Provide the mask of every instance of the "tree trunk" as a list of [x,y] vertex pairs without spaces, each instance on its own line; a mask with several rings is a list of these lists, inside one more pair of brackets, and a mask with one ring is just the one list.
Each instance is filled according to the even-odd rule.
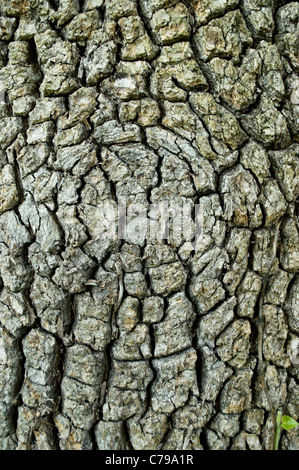
[[[5,449],[91,449],[129,450],[272,449],[275,435],[275,419],[277,410],[299,419],[299,282],[299,240],[295,206],[298,193],[298,112],[299,96],[298,29],[299,3],[278,0],[0,0],[0,263],[1,279],[0,308],[0,448]],[[299,433],[297,429],[282,433],[281,448],[299,450]]]

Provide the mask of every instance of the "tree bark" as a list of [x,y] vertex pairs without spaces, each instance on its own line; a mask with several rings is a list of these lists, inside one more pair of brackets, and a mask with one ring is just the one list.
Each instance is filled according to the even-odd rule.
[[[0,9],[0,374],[0,449],[142,450],[273,449],[277,410],[298,420],[299,408],[299,242],[296,202],[299,193],[298,134],[299,98],[298,3],[276,0],[1,0]],[[194,237],[176,233],[181,207],[187,207]],[[283,432],[280,448],[299,451],[299,430]],[[169,208],[170,219],[160,240],[148,227],[160,228],[158,205]],[[139,222],[142,209],[147,216],[147,232]]]

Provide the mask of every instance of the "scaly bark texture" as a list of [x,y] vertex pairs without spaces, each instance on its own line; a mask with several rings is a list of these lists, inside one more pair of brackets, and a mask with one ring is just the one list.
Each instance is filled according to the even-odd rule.
[[[298,72],[298,32],[299,3],[274,0],[1,0],[0,5],[0,248],[1,291],[0,296],[0,448],[5,449],[270,449],[273,437],[273,412],[279,409],[297,419],[299,414],[299,366],[290,361],[291,344],[299,335],[299,241],[295,202],[298,195]],[[116,207],[121,197],[148,207],[163,201],[199,204],[203,224],[201,245],[196,249],[188,240],[178,244],[172,234],[163,243],[135,238],[123,240],[98,239],[99,205],[106,200]],[[285,432],[281,448],[299,450],[299,431]]]

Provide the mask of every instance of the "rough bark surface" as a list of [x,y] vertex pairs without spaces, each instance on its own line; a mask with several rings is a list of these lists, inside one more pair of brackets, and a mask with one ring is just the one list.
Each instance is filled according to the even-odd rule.
[[[270,449],[273,437],[273,413],[279,409],[297,419],[299,414],[299,366],[290,361],[292,343],[299,335],[299,239],[295,205],[298,194],[298,85],[298,31],[299,3],[276,0],[0,0],[0,118],[0,449]],[[201,205],[203,224],[202,244],[195,252],[193,244],[170,238],[162,243],[137,240],[103,240],[97,238],[98,206],[104,200],[116,205],[121,196],[147,206],[167,200]],[[299,431],[284,433],[281,448],[299,450]]]

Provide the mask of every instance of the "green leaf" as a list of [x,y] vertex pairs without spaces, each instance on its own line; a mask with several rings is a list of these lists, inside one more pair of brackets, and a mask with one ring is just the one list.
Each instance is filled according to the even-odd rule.
[[289,430],[294,428],[298,426],[299,426],[299,423],[292,418],[288,416],[284,415],[283,417],[282,415],[282,423],[281,427],[286,430]]

